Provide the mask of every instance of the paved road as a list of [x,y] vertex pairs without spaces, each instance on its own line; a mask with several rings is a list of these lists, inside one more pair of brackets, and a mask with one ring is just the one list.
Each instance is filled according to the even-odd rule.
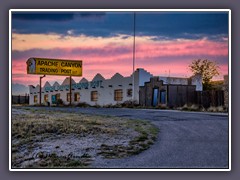
[[115,108],[111,109],[99,108],[70,108],[71,111],[76,111],[89,114],[99,114],[116,116],[137,119],[145,119],[150,121],[160,129],[157,140],[151,148],[137,155],[122,159],[104,160],[96,160],[93,165],[94,168],[215,168],[228,168],[228,155],[229,151],[228,140],[229,136],[228,129],[229,123],[227,114],[213,113],[186,112],[162,110],[122,109]]

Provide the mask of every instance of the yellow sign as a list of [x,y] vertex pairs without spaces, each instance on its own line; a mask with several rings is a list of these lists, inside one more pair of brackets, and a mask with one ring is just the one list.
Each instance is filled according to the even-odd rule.
[[27,63],[27,73],[30,74],[35,74],[54,75],[73,76],[82,76],[82,61],[76,60],[67,60],[57,59],[37,58],[29,58],[26,63]]

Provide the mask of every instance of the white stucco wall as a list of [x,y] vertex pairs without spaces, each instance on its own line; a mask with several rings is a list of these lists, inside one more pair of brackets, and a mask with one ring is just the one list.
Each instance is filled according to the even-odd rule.
[[[105,79],[101,74],[97,74],[90,82],[84,78],[77,83],[72,80],[72,103],[77,104],[81,102],[84,102],[91,105],[114,105],[118,103],[122,103],[129,100],[132,100],[132,96],[128,96],[127,93],[128,89],[133,89],[132,82],[133,84],[132,75],[124,78],[121,74],[117,73],[109,79]],[[52,103],[51,96],[60,93],[60,99],[63,99],[64,104],[68,104],[67,99],[67,93],[69,93],[69,78],[66,78],[60,86],[56,81],[52,87],[47,81],[42,89],[42,103],[44,103],[44,95],[47,94],[49,95],[48,99],[51,105]],[[134,86],[134,100],[139,101],[139,74],[144,77],[148,80],[150,79],[149,73],[143,70],[136,70],[134,74],[135,75]],[[34,95],[39,95],[39,84],[37,87],[29,86],[30,92],[30,103],[31,105],[39,103],[39,96],[37,103],[34,103]],[[121,89],[123,93],[122,96],[123,97],[121,101],[114,101],[114,90]],[[91,91],[98,91],[98,101],[91,101]],[[74,99],[74,93],[80,92],[80,101],[75,103]],[[88,87],[87,89],[84,87]]]
[[163,84],[181,85],[196,85],[196,91],[201,91],[203,90],[202,81],[202,76],[199,74],[192,76],[190,78],[186,78],[170,77],[159,77],[159,80],[163,80]]
[[[139,100],[139,86],[144,86],[144,82],[149,82],[151,77],[153,77],[153,75],[143,69],[137,69],[134,73],[134,86],[133,97],[127,95],[128,89],[133,89],[133,75],[125,77],[118,73],[114,75],[109,79],[105,79],[101,74],[97,74],[91,81],[86,80],[88,79],[83,78],[78,82],[72,81],[72,103],[77,104],[83,102],[92,105],[113,105],[134,99],[138,104]],[[48,100],[52,105],[52,95],[56,95],[56,94],[60,93],[60,99],[62,99],[65,105],[70,103],[67,100],[67,93],[69,93],[69,84],[70,80],[68,76],[60,85],[57,81],[52,86],[50,83],[46,82],[42,89],[42,98],[41,102],[44,103],[44,95],[48,93]],[[164,84],[182,84],[186,85],[189,83],[196,86],[197,91],[202,91],[202,78],[199,74],[190,78],[161,77],[158,78],[164,81]],[[29,105],[39,104],[39,84],[35,87],[31,85],[29,87],[30,96],[29,101]],[[114,101],[114,91],[121,88],[123,92],[122,97],[122,101]],[[91,101],[91,91],[98,91],[98,101]],[[80,93],[80,101],[75,103],[74,99],[74,93]],[[38,96],[36,104],[34,102],[34,95]]]
[[192,85],[196,85],[196,91],[202,91],[203,90],[202,79],[202,75],[201,74],[197,74],[191,77],[191,83]]

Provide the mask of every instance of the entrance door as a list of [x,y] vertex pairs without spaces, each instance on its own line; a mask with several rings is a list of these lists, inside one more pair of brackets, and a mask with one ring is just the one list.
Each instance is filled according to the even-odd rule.
[[52,104],[56,104],[56,95],[52,95]]
[[165,104],[166,102],[166,92],[167,91],[164,90],[160,91],[160,102],[161,104]]
[[152,104],[154,107],[157,106],[158,102],[158,95],[159,89],[155,88],[153,90],[153,95]]

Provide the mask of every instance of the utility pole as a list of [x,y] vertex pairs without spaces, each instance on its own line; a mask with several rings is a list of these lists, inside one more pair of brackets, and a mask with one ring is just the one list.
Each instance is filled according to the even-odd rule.
[[71,82],[72,77],[70,75],[70,107],[72,103],[72,80]]
[[39,99],[40,97],[39,101],[40,107],[41,105],[41,95],[42,93],[41,88],[42,88],[41,84],[42,78],[43,78],[47,75],[42,75],[44,76],[40,76],[40,89],[39,94],[40,92]]
[[134,101],[134,94],[135,96],[134,89],[134,78],[135,64],[135,25],[136,15],[134,11],[134,23],[133,21],[134,26],[133,29],[134,29],[133,33],[134,31],[133,42],[133,79],[132,82],[133,80],[132,85],[132,101]]

